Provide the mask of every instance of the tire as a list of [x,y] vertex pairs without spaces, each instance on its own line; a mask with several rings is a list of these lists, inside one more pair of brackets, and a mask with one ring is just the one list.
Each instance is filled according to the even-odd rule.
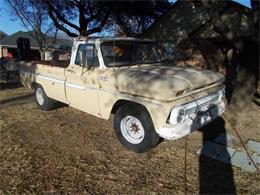
[[46,110],[51,110],[53,107],[54,100],[48,97],[45,92],[42,86],[40,85],[36,85],[34,91],[36,103],[39,109],[40,108],[41,110],[48,111]]
[[115,115],[114,120],[114,127],[116,135],[122,145],[128,149],[137,153],[143,153],[148,151],[155,147],[159,141],[160,137],[156,132],[151,118],[147,110],[143,106],[136,104],[131,103],[127,103],[118,109]]

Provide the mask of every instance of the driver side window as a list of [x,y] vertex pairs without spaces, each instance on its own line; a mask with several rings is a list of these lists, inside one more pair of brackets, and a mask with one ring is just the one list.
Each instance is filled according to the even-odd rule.
[[82,44],[80,45],[79,45],[76,57],[75,64],[79,65],[83,67],[97,67],[99,66],[98,55],[97,57],[97,52],[94,45],[86,44]]

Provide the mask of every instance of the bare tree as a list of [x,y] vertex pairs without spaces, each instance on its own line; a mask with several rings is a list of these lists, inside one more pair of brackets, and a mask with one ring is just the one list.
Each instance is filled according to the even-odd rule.
[[119,34],[124,34],[128,36],[138,36],[142,34],[159,16],[168,11],[171,5],[168,0],[148,0],[144,1],[122,1],[114,3],[112,7],[112,17],[114,21],[114,23],[119,27],[116,29]]
[[41,55],[41,60],[45,60],[45,52],[55,41],[57,35],[57,31],[58,31],[49,20],[48,18],[48,14],[46,9],[44,9],[44,5],[42,1],[40,0],[4,0],[12,14],[14,18],[18,19],[31,35],[33,37],[34,37],[37,42],[39,46],[39,50]]
[[144,29],[148,27],[160,14],[166,11],[170,4],[167,0],[145,0],[141,1],[135,0],[126,0],[122,1],[118,0],[111,0],[107,1],[103,0],[72,0],[68,1],[56,0],[43,0],[47,6],[48,12],[55,26],[72,37],[81,36],[88,36],[88,35],[100,32],[105,26],[107,30],[115,32],[121,32],[127,35],[137,35],[142,33]]
[[[47,7],[48,13],[53,22],[56,27],[64,32],[71,37],[75,37],[80,35],[85,36],[98,32],[100,32],[106,23],[109,17],[110,13],[109,9],[107,7],[103,6],[102,2],[97,1],[93,1],[75,0],[68,1],[56,0],[58,1],[45,0],[44,2]],[[77,19],[78,21],[78,25],[74,24]]]

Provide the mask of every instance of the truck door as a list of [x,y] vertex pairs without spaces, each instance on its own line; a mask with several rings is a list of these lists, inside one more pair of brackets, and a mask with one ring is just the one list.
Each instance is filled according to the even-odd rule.
[[76,108],[94,115],[98,117],[99,111],[98,99],[99,91],[99,84],[98,80],[99,72],[99,63],[96,50],[95,45],[91,44],[80,44],[75,58],[75,62],[71,62],[70,66],[66,69],[65,74],[66,77],[65,86],[67,100],[71,106]]

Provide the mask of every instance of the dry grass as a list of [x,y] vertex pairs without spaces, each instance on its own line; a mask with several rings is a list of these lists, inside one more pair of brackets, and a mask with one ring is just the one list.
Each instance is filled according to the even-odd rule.
[[[33,193],[66,192],[73,193],[78,192],[112,194],[182,194],[184,189],[183,177],[184,171],[184,151],[185,139],[168,142],[163,142],[153,150],[145,154],[139,155],[128,151],[119,144],[112,129],[112,118],[108,121],[102,120],[69,107],[64,107],[48,112],[42,112],[37,108],[33,97],[28,96],[29,92],[25,87],[1,91],[0,96],[1,105],[0,110],[0,193]],[[232,192],[230,187],[233,181],[237,193],[259,194],[259,176],[219,162],[204,158],[199,158],[196,154],[196,150],[202,145],[201,132],[194,132],[189,138],[187,169],[188,177],[188,193],[199,193],[202,185],[206,186],[208,192]],[[259,112],[255,106],[250,113],[246,113],[251,117],[244,118],[236,125],[241,129],[247,127],[247,130],[242,133],[244,138],[257,138],[259,125]],[[228,132],[232,134],[227,122],[225,127]],[[212,126],[207,129],[211,131]],[[234,179],[230,178],[233,174]]]

